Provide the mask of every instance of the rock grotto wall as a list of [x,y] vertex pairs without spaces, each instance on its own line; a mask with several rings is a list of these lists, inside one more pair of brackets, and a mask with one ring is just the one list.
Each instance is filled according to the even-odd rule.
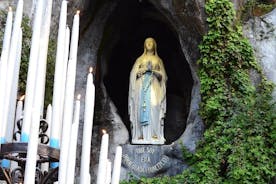
[[[173,99],[168,102],[175,105],[167,115],[171,117],[177,116],[180,117],[179,125],[182,130],[177,133],[177,136],[167,138],[169,147],[173,156],[181,159],[181,154],[180,146],[177,142],[182,142],[190,151],[195,151],[195,143],[201,138],[203,131],[203,124],[198,114],[198,107],[200,99],[199,88],[199,80],[196,74],[197,67],[196,61],[199,57],[199,52],[197,47],[206,30],[204,10],[204,0],[198,0],[187,1],[177,0],[134,0],[128,5],[129,1],[121,0],[75,0],[73,1],[68,1],[68,23],[70,27],[71,25],[73,14],[77,9],[81,9],[81,25],[76,86],[76,94],[80,93],[84,97],[85,95],[86,77],[89,66],[95,67],[96,103],[92,142],[91,165],[91,179],[95,179],[97,167],[99,147],[100,147],[101,129],[106,128],[110,135],[110,151],[109,156],[113,161],[115,147],[120,144],[124,144],[129,142],[129,132],[127,128],[130,125],[125,122],[125,117],[120,112],[123,106],[118,105],[119,100],[114,97],[114,87],[112,88],[113,83],[111,79],[117,73],[108,72],[108,68],[115,66],[110,64],[111,58],[116,57],[116,53],[112,51],[118,46],[122,46],[124,41],[123,36],[127,38],[125,41],[131,41],[132,34],[120,34],[120,29],[125,29],[120,20],[127,20],[130,25],[132,21],[138,21],[135,17],[124,19],[128,15],[126,5],[141,6],[147,7],[147,3],[150,9],[155,11],[145,11],[140,18],[141,24],[146,26],[152,24],[161,30],[157,38],[160,57],[166,62],[168,75],[171,76],[168,82],[169,94],[168,99]],[[141,34],[131,43],[138,43],[132,47],[136,50],[128,61],[133,62],[127,67],[123,68],[124,74],[128,78],[128,71],[134,61],[141,53],[141,49],[145,34]],[[57,27],[61,0],[54,0],[53,5],[52,28],[51,32],[54,39],[57,35]],[[33,17],[34,7],[37,0],[25,0],[24,11],[29,17]],[[78,148],[77,175],[79,175],[81,144],[82,133],[79,134]],[[15,5],[18,0],[11,0],[0,3],[3,8],[8,5]],[[82,132],[83,122],[83,116],[81,114],[80,132]],[[165,45],[166,39],[162,37],[169,35],[169,44]],[[83,115],[84,108],[84,99],[82,98],[81,110]],[[179,108],[183,110],[185,116],[181,117],[182,111],[173,111]],[[151,33],[157,32],[155,28],[151,27]],[[166,53],[166,49],[168,53],[173,53],[170,57]],[[122,12],[114,13],[122,8]],[[140,11],[139,8],[134,8],[135,11]],[[169,122],[173,124],[173,117]],[[181,115],[172,114],[176,112]],[[183,101],[183,103],[174,103]],[[136,26],[140,26],[136,22]],[[172,72],[176,69],[175,73]]]
[[[276,51],[276,9],[274,9],[274,10],[267,14],[260,17],[255,17],[249,20],[244,26],[244,33],[245,35],[249,40],[254,49],[256,58],[260,63],[261,67],[262,67],[265,74],[268,78],[270,80],[274,83],[276,84],[276,65],[275,61],[276,55],[275,49]],[[276,92],[274,89],[273,96],[276,101]],[[254,77],[256,82],[256,76],[253,75],[253,76]]]
[[[128,32],[128,24],[132,26],[130,17],[126,18],[123,16],[130,16],[123,4],[129,1],[103,1],[99,4],[96,12],[86,10],[92,14],[90,20],[82,20],[82,29],[79,50],[79,56],[76,92],[84,95],[86,74],[89,64],[96,68],[96,84],[97,88],[96,101],[96,107],[93,130],[91,162],[92,166],[92,178],[95,178],[97,167],[100,136],[101,129],[105,128],[110,134],[111,147],[109,157],[113,159],[116,145],[129,143],[129,132],[127,128],[129,126],[125,121],[126,118],[118,111],[122,111],[122,105],[118,105],[121,100],[116,99],[116,94],[121,95],[113,89],[116,89],[113,84],[120,84],[113,81],[116,71],[113,74],[110,70],[117,66],[118,73],[124,72],[123,77],[128,79],[130,70],[135,59],[141,54],[142,44],[146,35],[138,34],[142,38],[133,38],[132,32]],[[142,16],[151,17],[149,22],[140,22],[145,25],[154,24],[155,26],[163,26],[167,33],[174,41],[170,44],[176,44],[177,53],[183,58],[179,60],[168,65],[168,71],[174,71],[170,67],[175,67],[179,66],[191,74],[186,76],[189,80],[181,80],[181,69],[175,77],[172,73],[171,78],[175,78],[172,87],[172,92],[179,77],[180,86],[187,82],[190,86],[187,91],[189,99],[186,120],[183,131],[176,137],[170,140],[177,142],[181,140],[191,151],[195,151],[195,144],[201,136],[203,131],[203,125],[198,113],[198,105],[200,100],[199,89],[199,81],[195,72],[197,69],[196,61],[199,56],[197,45],[198,45],[205,31],[205,27],[203,9],[203,3],[198,1],[191,1],[187,2],[179,1],[136,1],[126,6],[141,6],[147,2],[154,10]],[[124,45],[124,42],[137,44],[132,47],[136,49],[133,53],[132,58],[128,56],[130,63],[123,62],[117,65],[111,63],[113,58],[116,58],[116,62],[122,56],[116,56],[116,52],[121,52],[118,48]],[[168,144],[174,157],[181,157],[180,144]],[[161,58],[162,48],[166,51],[166,46],[158,45],[158,51]],[[133,13],[133,22],[138,21]],[[163,53],[163,57],[164,63],[167,56]],[[127,173],[124,173],[124,178],[127,178]],[[147,18],[143,17],[141,21]],[[178,62],[177,66],[173,65]],[[80,128],[83,127],[81,122]],[[131,49],[131,45],[127,48]],[[129,66],[121,66],[125,64]],[[81,143],[79,139],[79,147]],[[127,34],[120,34],[122,32]],[[185,94],[180,92],[183,96]],[[126,95],[127,91],[123,94]],[[136,39],[140,40],[136,42]]]

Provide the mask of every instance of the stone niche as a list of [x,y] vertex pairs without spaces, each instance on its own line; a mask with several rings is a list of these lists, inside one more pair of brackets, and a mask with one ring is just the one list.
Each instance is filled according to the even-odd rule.
[[[84,88],[87,69],[91,64],[95,69],[96,101],[93,130],[91,161],[91,177],[93,183],[97,173],[101,133],[101,129],[106,129],[110,136],[109,159],[114,160],[116,146],[120,144],[123,148],[123,157],[121,179],[129,179],[130,176],[139,177],[143,176],[152,177],[166,175],[176,175],[188,167],[182,157],[181,147],[184,146],[191,151],[195,150],[196,142],[201,138],[204,128],[198,113],[198,106],[200,101],[199,88],[199,82],[196,72],[197,68],[196,61],[199,56],[197,47],[205,30],[202,11],[203,4],[199,1],[186,1],[170,0],[166,1],[158,0],[123,0],[109,1],[91,1],[91,10],[88,5],[84,15],[91,18],[82,20],[81,26],[82,30],[79,49],[77,80],[76,87],[78,92],[84,95]],[[128,113],[128,99],[129,77],[131,69],[135,61],[143,52],[143,43],[146,37],[153,37],[157,42],[158,55],[162,58],[168,76],[167,87],[167,110],[165,122],[165,137],[166,141],[164,145],[131,145],[130,124]],[[79,139],[79,148],[82,146]],[[82,131],[82,121],[80,127]]]
[[177,35],[172,26],[164,16],[151,4],[147,2],[140,3],[136,1],[122,1],[115,9],[108,20],[104,35],[107,37],[100,53],[101,59],[98,63],[100,67],[101,78],[106,89],[108,95],[116,107],[119,115],[130,133],[130,124],[128,114],[128,100],[129,80],[130,72],[135,61],[143,52],[143,43],[146,37],[153,37],[157,42],[158,54],[163,60],[168,77],[167,88],[167,110],[165,122],[165,132],[166,144],[170,144],[181,136],[185,130],[187,117],[190,109],[191,95],[193,81],[190,68],[181,49],[181,46],[178,40]]

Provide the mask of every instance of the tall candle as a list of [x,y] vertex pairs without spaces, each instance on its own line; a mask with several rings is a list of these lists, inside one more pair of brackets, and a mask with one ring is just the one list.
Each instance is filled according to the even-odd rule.
[[[42,101],[43,95],[44,95],[43,91],[44,89],[43,78],[45,78],[46,72],[45,68],[47,63],[46,59],[47,57],[47,50],[44,44],[46,43],[40,43],[41,47],[39,49],[39,56],[41,56],[43,60],[37,63],[36,74],[36,83],[34,92],[36,100],[33,101],[33,105],[34,113],[32,113],[31,124],[30,139],[28,143],[27,157],[25,173],[24,179],[24,183],[34,183],[35,181],[36,164],[37,156],[38,139],[40,120],[40,112]],[[42,14],[43,10],[45,10],[44,4],[44,0],[39,0],[37,6],[34,25],[34,32],[36,31],[41,31],[40,28],[45,26],[41,26],[42,24],[41,19],[42,21]],[[41,42],[47,42],[48,40],[47,35],[43,34],[38,35],[42,35]],[[38,29],[36,30],[35,31],[36,25],[37,24]],[[43,23],[47,23],[47,21]],[[46,51],[46,55],[45,57],[45,53]],[[39,36],[38,39],[40,38]]]
[[[0,120],[2,119],[4,111],[5,106],[5,102],[4,102],[6,98],[5,99],[6,83],[6,75],[8,62],[8,58],[9,54],[11,37],[12,27],[12,10],[10,6],[9,9],[7,17],[5,30],[3,42],[1,57],[0,62]],[[2,123],[0,123],[0,140],[0,144],[4,142],[4,137],[1,136],[2,135],[1,130],[3,129],[2,127]]]
[[[40,41],[42,22],[42,18],[44,10],[43,7],[44,0],[38,0],[37,7],[35,14],[33,28],[31,47],[30,54],[30,58],[29,62],[27,80],[26,93],[25,106],[23,123],[22,128],[21,141],[24,142],[28,142],[29,138],[30,131],[32,119],[32,115],[33,105],[35,102],[34,98],[36,98],[35,89],[37,88],[36,84],[38,83],[37,80],[37,72],[38,74],[37,68],[39,58],[40,50],[40,45],[44,41]],[[37,98],[36,101],[38,100]],[[40,106],[39,109],[40,111]]]
[[0,68],[1,66],[1,74],[3,70],[2,69],[2,63],[5,62],[3,63],[7,64],[9,54],[10,46],[11,37],[12,29],[12,19],[13,19],[12,15],[13,15],[12,9],[13,8],[9,7],[9,11],[8,11],[6,23],[4,35],[3,39],[3,43],[1,55]]
[[74,118],[73,123],[71,129],[70,137],[69,154],[67,160],[68,164],[67,166],[66,183],[69,184],[74,184],[75,172],[76,154],[77,144],[78,134],[79,124],[80,106],[80,95],[78,95],[75,105]]
[[[54,82],[53,97],[53,110],[52,123],[53,125],[51,131],[50,146],[54,148],[59,148],[60,146],[60,135],[62,124],[62,119],[61,112],[62,114],[61,103],[62,96],[65,95],[61,93],[62,91],[62,77],[59,75],[63,73],[64,52],[64,48],[66,31],[67,9],[67,1],[63,0],[62,3],[59,22],[58,38],[57,47],[56,57],[55,72]],[[51,164],[51,167],[57,167],[57,164]]]
[[121,146],[117,146],[116,151],[114,162],[113,172],[112,175],[112,179],[111,184],[119,184],[120,178],[121,165],[122,157],[122,148]]
[[106,168],[108,152],[108,148],[109,136],[106,132],[104,129],[101,144],[100,154],[99,161],[98,171],[97,178],[97,184],[103,184],[105,182],[106,172]]
[[10,108],[5,108],[10,106],[9,103],[10,102],[12,83],[14,75],[14,68],[16,61],[16,54],[18,46],[18,41],[20,34],[20,29],[22,20],[23,8],[23,0],[19,0],[17,6],[15,17],[15,21],[14,21],[9,52],[8,61],[5,76],[6,74],[6,78],[1,82],[6,83],[2,86],[0,86],[0,87],[5,89],[4,95],[0,97],[1,101],[0,100],[0,105],[6,105],[0,109],[0,120],[2,125],[1,127],[0,138],[0,142],[2,143],[6,142],[5,137],[8,118],[8,109]]
[[[61,146],[61,152],[59,172],[59,183],[65,183],[66,181],[67,164],[67,160],[69,145],[69,141],[71,126],[73,118],[73,113],[74,95],[75,87],[76,69],[76,65],[77,61],[75,56],[75,58],[70,58],[69,62],[68,63],[68,69],[66,75],[66,80],[64,104],[63,121],[62,131]],[[72,44],[78,44],[79,28],[79,12],[78,10],[74,17],[72,33],[71,46],[72,48]],[[67,55],[67,51],[65,51],[66,55],[63,59],[67,59]],[[75,43],[74,40],[78,40]],[[63,90],[64,92],[64,89],[60,89]],[[69,51],[72,52],[72,50]]]
[[[50,103],[47,107],[46,121],[48,125],[48,130],[47,128],[46,134],[48,137],[49,139],[50,135],[51,126],[52,114],[52,107]],[[49,169],[49,164],[47,161],[46,163],[42,163],[41,166],[41,170],[43,174],[46,170],[47,173]],[[48,144],[46,145],[49,145],[49,141]]]
[[[8,91],[10,95],[6,94],[5,104],[8,106],[4,109],[3,126],[2,135],[4,135],[5,139],[5,141],[10,142],[12,142],[13,136],[14,123],[15,109],[16,103],[17,89],[19,74],[19,70],[21,61],[21,57],[22,37],[22,30],[21,27],[19,33],[18,38],[18,42],[15,61],[13,71],[14,75],[12,79],[12,84],[10,84],[10,80],[6,80],[8,84],[11,89],[6,91],[8,94]],[[1,166],[5,168],[9,168],[10,166],[10,162],[11,161],[3,159],[5,160],[2,160]]]
[[12,142],[13,136],[14,123],[15,119],[16,105],[17,94],[18,88],[19,72],[21,60],[22,39],[22,29],[20,28],[19,36],[16,55],[16,60],[14,68],[14,73],[12,85],[11,95],[9,104],[8,119],[7,127],[6,132],[6,138],[7,142]]
[[59,184],[66,184],[66,176],[68,165],[67,167],[68,159],[67,161],[68,156],[70,137],[71,127],[73,119],[73,114],[74,96],[75,86],[76,68],[75,64],[70,60],[67,73],[66,86],[64,102],[63,122],[62,131],[61,146],[60,150],[59,175]]
[[63,117],[64,110],[65,96],[66,80],[67,76],[68,60],[69,53],[70,39],[70,30],[68,26],[66,26],[65,44],[64,47],[64,60],[63,64],[62,79],[62,86],[61,91],[62,89],[61,93],[65,95],[62,95],[61,104],[61,108],[63,111],[61,113],[61,117]]
[[91,142],[93,123],[94,108],[95,92],[95,88],[93,82],[92,68],[91,67],[88,76],[86,90],[85,102],[84,123],[83,131],[82,148],[81,162],[80,179],[80,183],[83,184],[87,184],[89,181],[87,176],[90,175],[89,170],[90,162]]
[[41,103],[41,105],[40,114],[42,118],[43,116],[44,103],[45,87],[46,74],[47,66],[47,59],[48,47],[50,31],[51,20],[52,10],[52,5],[53,0],[48,0],[46,1],[44,0],[45,5],[45,9],[43,17],[43,23],[41,31],[40,39],[41,41],[40,46],[39,57],[39,61],[45,63],[45,65],[43,65],[43,72],[45,75],[45,77],[42,77],[39,82],[40,84],[40,81],[43,85]]

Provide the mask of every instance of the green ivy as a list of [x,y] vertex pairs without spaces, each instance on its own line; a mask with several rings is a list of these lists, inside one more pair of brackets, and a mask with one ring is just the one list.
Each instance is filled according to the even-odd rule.
[[[275,176],[276,172],[276,121],[275,104],[272,103],[272,95],[273,85],[267,81],[262,72],[254,57],[253,50],[248,41],[243,37],[241,27],[237,23],[235,12],[232,3],[228,0],[209,0],[205,6],[209,30],[199,47],[201,53],[201,57],[198,62],[199,69],[198,73],[201,84],[201,93],[202,101],[200,105],[200,114],[206,126],[206,130],[204,134],[203,140],[199,142],[195,154],[191,154],[187,150],[183,150],[184,159],[189,163],[190,167],[181,174],[173,177],[154,178],[148,179],[144,178],[138,181],[133,180],[129,183],[170,183],[209,184],[257,183],[270,183]],[[256,70],[261,79],[258,85],[254,86],[250,78],[250,70]]]
[[271,11],[275,8],[276,8],[276,2],[272,0],[266,0],[268,1],[260,0],[247,0],[245,4],[241,8],[240,12],[241,19],[242,21],[246,21],[254,16],[261,16]]
[[[25,94],[26,83],[27,79],[28,67],[29,58],[31,45],[31,41],[32,31],[29,18],[25,16],[23,16],[22,23],[21,27],[22,27],[23,36],[22,47],[21,61],[19,78],[18,89],[18,96]],[[46,81],[45,94],[45,107],[52,102],[52,93],[54,77],[54,67],[55,59],[56,41],[52,39],[49,42],[48,50],[47,67]],[[2,47],[3,37],[6,21],[6,19],[7,13],[3,11],[0,11],[0,52],[1,54]]]

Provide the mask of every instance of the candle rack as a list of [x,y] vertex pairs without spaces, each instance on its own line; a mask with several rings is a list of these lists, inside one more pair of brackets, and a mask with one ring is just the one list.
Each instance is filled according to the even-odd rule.
[[[4,159],[12,161],[17,163],[19,165],[15,168],[7,169],[0,166],[0,180],[5,180],[9,184],[19,183],[24,183],[24,175],[27,155],[28,143],[18,142],[10,143],[1,144],[0,159]],[[35,181],[36,184],[49,184],[54,182],[58,180],[58,167],[53,169],[49,169],[49,172],[43,171],[39,168],[42,163],[58,162],[60,153],[59,149],[56,149],[48,146],[49,138],[46,134],[47,128],[48,130],[48,125],[45,119],[40,120],[40,131],[39,136],[41,144],[38,144],[38,147],[37,156],[38,154]],[[22,118],[16,123],[18,130],[14,134],[13,139],[16,140],[16,136],[21,134]]]

